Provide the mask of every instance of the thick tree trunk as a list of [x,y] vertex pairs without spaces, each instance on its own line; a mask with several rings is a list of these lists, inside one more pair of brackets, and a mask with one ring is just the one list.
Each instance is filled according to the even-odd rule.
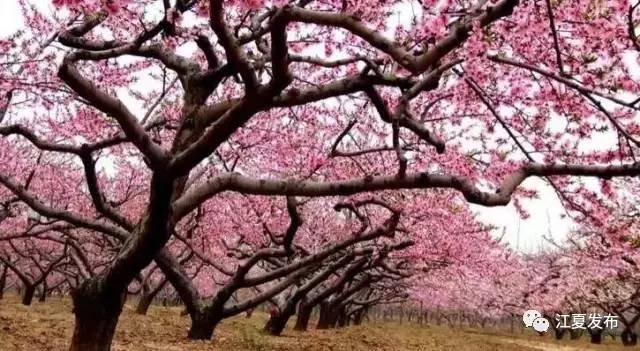
[[47,293],[48,287],[47,289],[47,284],[43,282],[38,300],[40,302],[44,302],[46,301]]
[[336,321],[335,320],[332,315],[334,314],[331,308],[331,303],[324,301],[320,303],[320,310],[318,322],[315,329],[327,329],[331,327],[332,321]]
[[106,351],[110,350],[117,323],[125,301],[127,292],[127,287],[140,271],[150,263],[167,242],[170,236],[169,220],[171,213],[171,202],[174,194],[180,194],[186,177],[174,180],[164,172],[154,172],[151,181],[151,191],[148,208],[145,214],[124,242],[121,249],[99,276],[88,279],[72,292],[75,317],[75,326],[70,351]]
[[335,324],[334,322],[333,327],[339,327],[341,328],[347,326],[348,322],[348,317],[344,307],[339,309],[336,313]]
[[310,318],[313,310],[313,306],[311,306],[304,304],[300,304],[297,317],[296,323],[294,329],[294,330],[301,331],[307,331]]
[[91,279],[82,284],[72,294],[75,318],[75,326],[70,351],[109,351],[112,343],[119,316],[122,310],[126,295],[126,290],[118,291],[109,290],[105,291],[101,280],[97,280]]
[[192,340],[209,340],[213,337],[213,333],[215,328],[221,320],[221,318],[219,314],[215,316],[211,313],[205,312],[197,312],[190,314],[192,322],[188,334],[188,338]]
[[603,330],[601,329],[590,329],[589,331],[588,329],[590,336],[590,342],[593,344],[601,344],[602,342],[602,338]]
[[276,336],[280,336],[285,327],[289,319],[290,315],[285,314],[281,313],[277,313],[270,316],[269,320],[266,323],[263,330],[271,335]]
[[562,340],[564,336],[567,329],[560,328],[556,328],[555,330],[554,328],[555,335],[555,339],[558,340]]
[[[335,308],[330,310],[328,325],[328,328],[332,329],[338,327],[338,323],[341,316],[342,315],[339,310],[336,310]],[[344,326],[344,322],[341,326],[340,324],[341,327]]]
[[24,290],[22,296],[22,304],[25,305],[31,305],[36,289],[36,286],[30,285],[25,285]]
[[4,291],[6,284],[6,279],[8,267],[9,266],[3,265],[2,272],[1,270],[0,277],[0,299],[4,298],[3,297]]
[[638,336],[633,330],[629,328],[625,328],[621,335],[621,337],[623,345],[628,346],[634,346],[638,344]]
[[155,288],[151,289],[151,288],[148,282],[143,283],[140,291],[140,295],[136,309],[136,313],[142,315],[146,315],[150,306],[153,302],[160,291],[161,291],[168,281],[165,277]]
[[291,316],[295,314],[295,304],[289,304],[279,312],[272,315],[265,325],[264,330],[268,333],[274,336],[278,336],[282,333],[285,328],[287,323]]
[[150,306],[153,301],[154,297],[150,294],[142,294],[139,299],[136,308],[136,314],[142,315],[146,315]]
[[[357,311],[354,315],[353,322],[354,325],[358,326],[362,324],[363,319],[367,316],[368,312],[368,307],[366,307],[362,309]],[[421,321],[421,315],[422,314],[418,315],[418,320]]]

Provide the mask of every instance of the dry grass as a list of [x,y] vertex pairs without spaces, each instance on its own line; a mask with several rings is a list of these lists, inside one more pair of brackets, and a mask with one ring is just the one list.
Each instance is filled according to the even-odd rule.
[[[417,351],[445,351],[449,350],[480,351],[498,350],[503,351],[524,351],[543,350],[547,351],[610,350],[629,350],[608,341],[608,345],[590,346],[585,340],[556,343],[549,338],[542,338],[529,334],[512,335],[505,333],[470,330],[452,330],[443,327],[410,325],[393,323],[373,324],[327,331],[312,330],[305,333],[296,332],[288,329],[281,337],[273,337],[262,333],[261,329],[265,320],[265,315],[257,313],[251,318],[238,317],[223,322],[217,330],[213,341],[192,342],[185,339],[189,322],[188,317],[180,316],[180,309],[152,306],[147,317],[133,314],[132,306],[126,305],[118,327],[114,349],[120,351],[174,350],[179,351],[220,350],[229,351],[252,350],[276,350],[287,351],[302,350],[317,351],[321,350],[370,351],[380,350]],[[20,351],[65,350],[72,331],[73,320],[69,300],[51,299],[45,303],[36,302],[30,307],[20,305],[17,296],[8,296],[0,302],[0,350]]]

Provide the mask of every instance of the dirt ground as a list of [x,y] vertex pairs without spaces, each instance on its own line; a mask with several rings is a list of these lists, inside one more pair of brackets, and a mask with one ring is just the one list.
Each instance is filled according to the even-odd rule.
[[[607,340],[605,345],[593,346],[582,340],[557,343],[549,337],[542,338],[531,334],[491,332],[476,330],[452,330],[444,327],[391,323],[369,324],[328,331],[313,330],[303,333],[287,329],[283,336],[275,337],[263,334],[261,330],[266,318],[265,314],[255,313],[249,320],[243,317],[233,318],[222,323],[216,331],[213,341],[199,342],[186,341],[185,337],[189,323],[188,317],[180,316],[180,308],[153,306],[146,317],[133,314],[133,305],[126,305],[118,327],[114,349],[120,351],[145,351],[158,350],[187,351],[218,350],[226,351],[261,350],[295,351],[299,350],[364,351],[386,350],[409,351],[446,351],[450,350],[475,351],[537,351],[620,350],[630,350]],[[69,300],[51,298],[45,303],[34,302],[30,307],[20,305],[17,296],[6,296],[0,303],[0,351],[8,350],[15,351],[65,350],[72,331],[73,319]]]

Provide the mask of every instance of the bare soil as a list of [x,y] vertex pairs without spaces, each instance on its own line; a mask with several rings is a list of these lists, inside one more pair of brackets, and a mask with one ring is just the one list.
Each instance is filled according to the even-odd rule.
[[[120,351],[148,351],[155,350],[190,351],[213,350],[229,351],[260,350],[296,351],[300,350],[363,351],[389,350],[406,351],[490,351],[567,351],[590,350],[630,350],[618,345],[619,341],[606,340],[604,345],[589,345],[586,340],[556,342],[549,337],[540,337],[527,333],[490,332],[483,330],[453,330],[445,327],[392,323],[372,323],[333,330],[311,330],[307,332],[296,332],[288,328],[280,338],[266,335],[261,331],[267,316],[257,312],[249,319],[242,316],[224,321],[218,328],[212,341],[187,341],[186,337],[189,321],[188,316],[180,316],[181,308],[173,307],[152,306],[147,316],[135,315],[133,305],[127,304],[119,324],[113,349]],[[31,306],[21,305],[17,296],[8,295],[0,303],[0,351],[8,350],[15,351],[65,350],[72,332],[73,320],[69,299],[52,298],[43,303],[36,302]]]

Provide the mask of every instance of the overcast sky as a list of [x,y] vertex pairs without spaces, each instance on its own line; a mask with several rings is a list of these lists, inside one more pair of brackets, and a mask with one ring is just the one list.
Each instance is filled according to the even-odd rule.
[[[529,178],[523,185],[529,188],[533,187],[539,190],[539,199],[522,201],[531,216],[525,220],[520,218],[513,205],[502,207],[488,208],[472,204],[472,209],[478,213],[480,219],[499,228],[496,232],[496,236],[501,236],[504,232],[504,240],[509,243],[512,247],[525,252],[535,252],[542,246],[550,246],[543,239],[543,235],[550,236],[560,242],[574,225],[571,221],[561,216],[566,213],[552,188],[540,179]],[[0,11],[0,37],[6,37],[21,27],[23,23],[17,0],[0,0],[1,4]],[[50,6],[50,0],[30,0],[46,7]]]

